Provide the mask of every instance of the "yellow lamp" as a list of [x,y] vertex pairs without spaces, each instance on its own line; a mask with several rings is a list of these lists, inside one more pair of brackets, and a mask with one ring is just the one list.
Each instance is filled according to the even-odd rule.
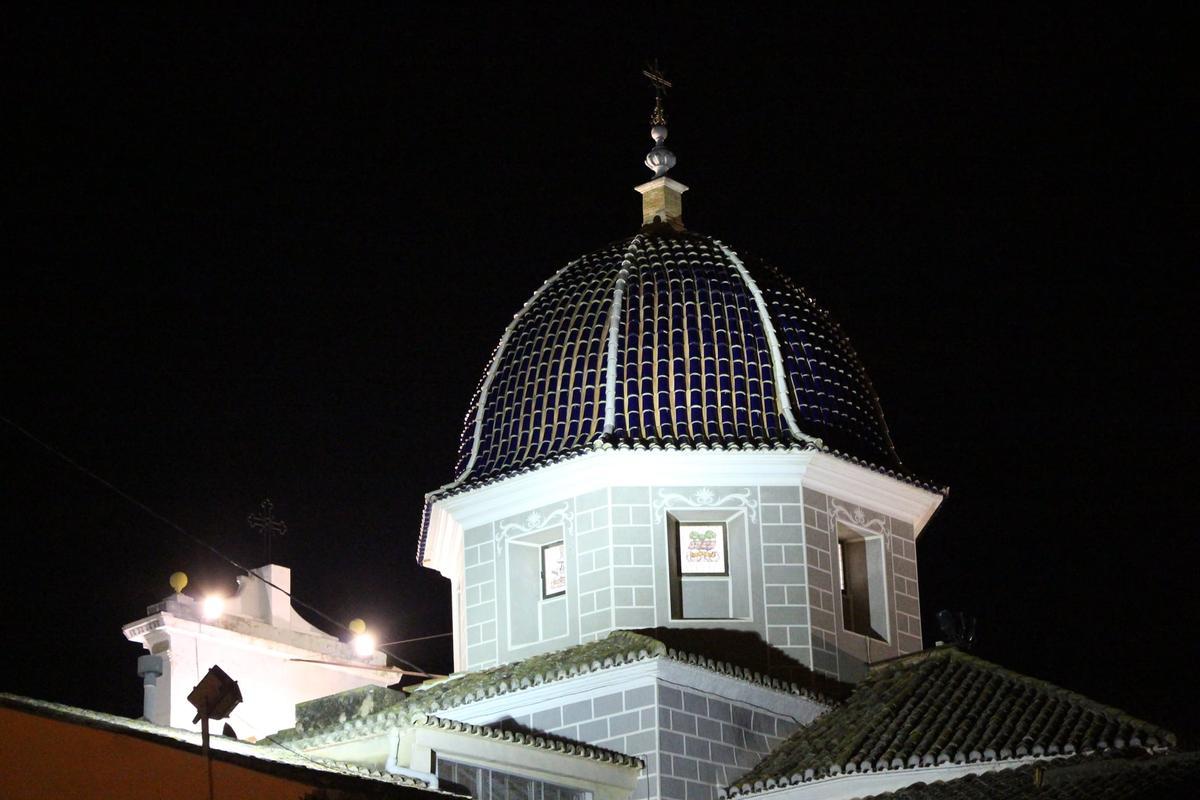
[[188,580],[187,574],[181,571],[177,571],[172,573],[169,579],[170,585],[177,595],[186,587]]
[[355,618],[349,622],[348,628],[354,635],[362,634],[366,629],[366,624],[361,618]]

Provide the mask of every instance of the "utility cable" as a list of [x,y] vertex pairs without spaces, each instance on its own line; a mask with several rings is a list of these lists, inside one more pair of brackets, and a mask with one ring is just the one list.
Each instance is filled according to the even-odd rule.
[[[6,416],[0,414],[0,420],[45,450],[106,488],[113,493],[137,507],[156,520],[209,551],[236,569],[286,595],[290,601],[305,608],[321,618],[343,630],[349,631],[348,626],[305,601],[296,597],[289,591],[262,577],[202,539],[129,494]],[[380,651],[418,672],[432,674],[418,665],[377,646]]]

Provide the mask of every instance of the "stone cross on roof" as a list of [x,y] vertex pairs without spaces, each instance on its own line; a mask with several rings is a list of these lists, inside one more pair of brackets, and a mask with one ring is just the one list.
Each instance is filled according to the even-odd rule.
[[248,515],[247,520],[249,527],[263,534],[266,553],[266,563],[271,564],[271,535],[282,536],[287,532],[287,525],[284,521],[275,519],[273,515],[273,502],[269,499],[264,499],[260,504],[263,513],[252,513]]

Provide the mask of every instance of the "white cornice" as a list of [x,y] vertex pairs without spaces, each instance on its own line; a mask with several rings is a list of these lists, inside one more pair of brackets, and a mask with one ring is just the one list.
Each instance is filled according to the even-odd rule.
[[[222,620],[226,625],[207,623],[178,617],[168,612],[161,612],[126,625],[123,630],[127,638],[147,646],[147,637],[170,637],[174,639],[194,639],[211,642],[222,647],[246,651],[369,678],[374,681],[393,682],[400,679],[403,671],[386,666],[384,654],[377,653],[366,659],[355,656],[351,647],[331,637],[327,640],[312,635],[276,629],[264,624],[242,619]],[[190,646],[172,642],[172,649],[181,648],[188,653]]]
[[532,714],[544,709],[558,707],[577,699],[593,697],[606,692],[653,684],[656,679],[673,685],[706,692],[778,715],[785,715],[805,724],[825,711],[826,707],[812,698],[777,689],[664,657],[659,657],[596,671],[554,682],[517,690],[436,712],[441,717],[474,724],[488,724],[506,717]]
[[941,494],[924,489],[826,453],[816,452],[804,479],[804,487],[827,493],[911,523],[914,537],[918,537],[945,497]]
[[461,552],[462,531],[535,508],[600,489],[616,486],[807,486],[912,524],[917,537],[942,500],[942,495],[827,454],[811,450],[768,451],[638,450],[615,449],[590,452],[435,501],[431,508],[424,563],[450,577],[455,574],[454,552]]
[[637,192],[644,194],[656,188],[663,187],[681,194],[690,188],[668,176],[659,176],[649,181],[634,187]]

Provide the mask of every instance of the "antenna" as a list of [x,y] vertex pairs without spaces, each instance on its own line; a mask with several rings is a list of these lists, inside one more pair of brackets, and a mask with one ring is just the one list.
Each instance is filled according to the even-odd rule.
[[972,616],[968,617],[961,611],[956,613],[944,608],[937,615],[938,624],[947,643],[965,650],[970,650],[976,641],[976,618]]

